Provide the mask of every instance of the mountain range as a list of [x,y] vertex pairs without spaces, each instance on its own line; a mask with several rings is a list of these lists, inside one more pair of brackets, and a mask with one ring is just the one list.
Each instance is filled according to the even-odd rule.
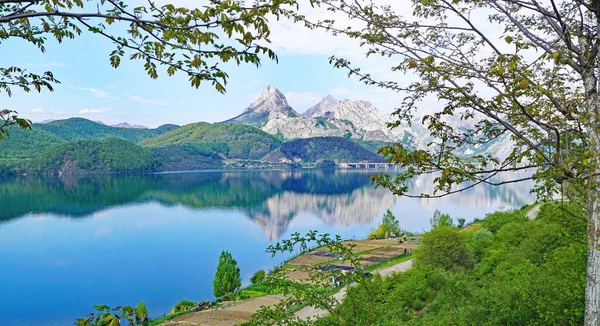
[[[384,161],[377,153],[378,148],[392,142],[400,142],[411,149],[425,148],[431,140],[427,128],[421,124],[422,117],[415,117],[410,127],[387,128],[393,120],[392,116],[381,113],[368,101],[338,100],[329,95],[302,114],[293,109],[283,93],[274,87],[268,86],[260,96],[239,115],[228,120],[214,124],[202,122],[181,126],[168,124],[152,129],[124,122],[113,126],[80,118],[73,118],[33,124],[32,130],[27,131],[11,126],[8,138],[0,143],[0,174],[76,174],[122,172],[139,172],[231,168],[254,168],[317,165],[327,160],[337,162],[367,161],[378,162]],[[510,138],[506,136],[483,146],[462,148],[460,154],[471,154],[493,152],[501,158],[511,150]],[[465,130],[471,127],[459,118],[450,117],[450,123]]]
[[[294,110],[289,104],[284,94],[272,86],[268,86],[256,101],[254,102],[239,115],[222,123],[237,123],[255,126],[270,134],[279,135],[285,139],[299,139],[324,136],[343,137],[361,142],[373,142],[384,143],[399,142],[411,149],[425,149],[433,139],[429,136],[429,132],[422,122],[424,114],[417,114],[408,126],[397,127],[390,129],[389,125],[396,120],[391,115],[383,114],[368,101],[338,100],[330,95],[325,96],[321,101],[301,114]],[[512,145],[510,138],[507,134],[485,145],[476,145],[463,147],[457,154],[462,155],[493,153],[502,159],[509,155]],[[457,116],[444,116],[449,124],[463,130],[472,129],[473,120],[464,120]]]

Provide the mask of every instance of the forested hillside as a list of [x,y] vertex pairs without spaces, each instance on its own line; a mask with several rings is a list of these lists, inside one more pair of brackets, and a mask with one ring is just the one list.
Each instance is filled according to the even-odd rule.
[[524,211],[501,212],[493,213],[463,229],[447,225],[432,225],[433,229],[424,235],[422,247],[417,250],[413,269],[384,278],[377,277],[372,281],[348,289],[348,293],[342,304],[338,306],[333,314],[319,321],[317,325],[340,325],[340,320],[346,325],[583,325],[587,248],[585,211],[567,203],[546,203],[534,222],[525,217]]
[[367,160],[373,162],[383,162],[382,158],[373,152],[347,139],[340,137],[313,137],[315,138],[299,139],[287,142],[281,145],[281,151],[287,158],[299,158],[306,162],[315,162],[319,160],[328,159],[338,161],[347,162]]
[[66,141],[89,140],[102,140],[110,137],[121,138],[132,142],[137,143],[143,140],[148,139],[172,130],[177,127],[174,125],[167,125],[152,129],[122,128],[112,127],[82,118],[68,118],[70,119],[52,121],[44,124],[32,124],[32,130],[41,130],[49,132]]
[[73,118],[42,124],[34,124],[31,131],[10,127],[9,137],[0,142],[0,174],[55,174],[59,173],[74,174],[118,172],[167,171],[251,167],[287,166],[287,164],[313,164],[326,160],[341,162],[368,160],[374,162],[383,161],[376,153],[379,142],[365,142],[371,150],[355,142],[339,137],[319,137],[283,142],[280,138],[253,127],[239,124],[221,124],[195,123],[181,127],[174,125],[164,125],[154,129],[115,128],[81,118]]
[[70,174],[116,172],[143,172],[154,171],[160,164],[152,152],[128,141],[116,138],[108,138],[101,141],[87,140],[68,143],[52,147],[21,166],[21,170],[27,173],[44,174]]
[[244,125],[234,124],[222,124],[194,123],[182,127],[149,140],[140,143],[142,146],[151,147],[162,147],[173,145],[189,143],[196,144],[201,144],[206,148],[207,152],[211,150],[228,158],[245,159],[259,159],[271,151],[277,148],[282,142],[275,137],[269,134],[256,128]]

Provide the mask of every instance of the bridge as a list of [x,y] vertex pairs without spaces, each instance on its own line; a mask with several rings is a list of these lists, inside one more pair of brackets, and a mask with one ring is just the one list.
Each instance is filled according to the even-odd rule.
[[384,163],[374,162],[362,161],[360,162],[355,162],[339,163],[338,166],[339,168],[352,169],[393,169],[393,170],[400,169],[398,165],[394,163]]

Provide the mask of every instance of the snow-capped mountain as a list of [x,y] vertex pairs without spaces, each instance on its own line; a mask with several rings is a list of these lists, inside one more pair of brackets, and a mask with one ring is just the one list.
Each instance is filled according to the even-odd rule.
[[333,108],[340,102],[332,96],[327,94],[320,102],[303,113],[302,116],[311,118],[320,117],[326,117],[330,114]]
[[243,113],[231,119],[223,122],[230,123],[241,123],[260,127],[264,125],[269,121],[275,119],[282,119],[300,116],[297,112],[292,109],[283,93],[273,86],[268,86],[256,101],[251,104]]
[[126,122],[116,124],[110,126],[113,127],[122,128],[139,129],[147,129],[149,128],[141,125],[132,125]]

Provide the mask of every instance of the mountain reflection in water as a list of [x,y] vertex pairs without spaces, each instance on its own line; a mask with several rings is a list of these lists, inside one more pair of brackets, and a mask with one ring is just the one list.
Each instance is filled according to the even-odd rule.
[[[391,209],[398,205],[398,200],[408,200],[395,196],[385,189],[374,189],[369,178],[376,171],[360,170],[271,170],[266,171],[240,171],[154,174],[140,175],[101,175],[58,177],[17,177],[0,179],[0,196],[7,205],[0,211],[0,221],[7,222],[29,214],[52,214],[75,219],[87,218],[107,208],[153,202],[166,206],[180,205],[192,209],[222,208],[239,210],[251,220],[259,225],[270,240],[275,240],[285,233],[290,222],[301,212],[311,212],[327,225],[345,227],[358,224],[370,224],[387,209]],[[449,201],[467,207],[481,206],[518,207],[534,200],[527,187],[501,187],[479,186],[460,194],[438,199],[409,199],[419,202],[422,207],[431,211]],[[433,176],[423,176],[413,181],[411,187],[418,193],[429,191]]]

